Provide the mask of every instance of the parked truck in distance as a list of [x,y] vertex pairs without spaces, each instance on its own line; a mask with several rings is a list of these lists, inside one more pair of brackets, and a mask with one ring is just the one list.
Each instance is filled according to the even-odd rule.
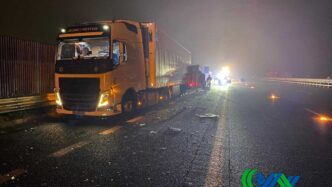
[[187,71],[184,77],[184,81],[183,79],[184,84],[186,87],[186,89],[191,88],[205,88],[205,76],[200,70],[199,65],[188,65],[187,67]]
[[146,107],[180,94],[180,88],[183,83],[183,78],[186,72],[186,67],[191,64],[191,53],[176,41],[170,37],[164,32],[157,28],[156,23],[149,23],[124,20],[113,20],[72,26],[62,29],[58,37],[58,47],[55,71],[55,88],[56,102],[57,106],[56,111],[62,114],[75,114],[91,116],[109,116],[120,113],[129,113],[139,108]]

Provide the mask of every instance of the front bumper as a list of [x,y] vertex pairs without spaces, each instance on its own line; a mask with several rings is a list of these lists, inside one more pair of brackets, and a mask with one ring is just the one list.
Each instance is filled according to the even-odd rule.
[[122,112],[116,112],[112,110],[104,110],[88,112],[82,111],[72,111],[66,110],[62,108],[56,108],[56,112],[59,114],[75,115],[90,116],[112,116],[120,113]]

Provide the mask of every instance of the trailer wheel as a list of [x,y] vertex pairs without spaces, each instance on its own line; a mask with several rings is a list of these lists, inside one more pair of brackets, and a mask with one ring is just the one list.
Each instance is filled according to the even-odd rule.
[[123,114],[124,113],[133,113],[137,108],[137,98],[132,94],[126,94],[123,99],[121,105]]

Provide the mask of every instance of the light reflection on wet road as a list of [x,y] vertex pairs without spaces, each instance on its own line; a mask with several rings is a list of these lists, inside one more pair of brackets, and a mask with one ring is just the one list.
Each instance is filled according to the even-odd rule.
[[[328,120],[323,124],[315,120],[319,114],[332,115],[332,105],[331,90],[274,83],[261,82],[245,85],[235,84],[228,88],[217,87],[209,91],[198,91],[190,95],[183,96],[146,110],[134,116],[118,116],[107,119],[73,118],[60,119],[52,117],[30,124],[28,128],[10,132],[0,135],[1,156],[0,183],[4,185],[39,186],[182,186],[240,186],[241,173],[248,168],[258,169],[266,174],[273,172],[282,172],[288,175],[300,175],[298,186],[332,186],[332,181],[329,177],[329,173],[332,169],[332,127]],[[200,118],[195,115],[207,113],[218,114],[220,118]],[[276,94],[279,99],[269,99],[272,93]],[[308,112],[309,108],[316,113]]]

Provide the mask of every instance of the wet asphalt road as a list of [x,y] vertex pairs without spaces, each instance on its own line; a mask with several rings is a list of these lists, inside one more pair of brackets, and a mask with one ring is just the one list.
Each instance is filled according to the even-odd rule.
[[[267,175],[271,172],[283,172],[287,176],[301,176],[296,186],[332,186],[330,174],[332,170],[332,127],[330,122],[320,122],[315,119],[318,113],[332,114],[332,90],[276,83],[257,82],[248,85],[236,84],[227,89],[217,87],[208,92],[200,91],[180,97],[143,111],[133,116],[118,116],[106,119],[76,118],[63,118],[52,116],[25,125],[26,128],[12,129],[6,133],[0,135],[1,152],[0,157],[0,185],[7,186],[240,186],[242,172],[248,168],[257,169]],[[220,115],[220,119],[212,118],[200,119],[196,114],[212,113]],[[280,98],[273,100],[268,98],[271,93],[275,93]]]

